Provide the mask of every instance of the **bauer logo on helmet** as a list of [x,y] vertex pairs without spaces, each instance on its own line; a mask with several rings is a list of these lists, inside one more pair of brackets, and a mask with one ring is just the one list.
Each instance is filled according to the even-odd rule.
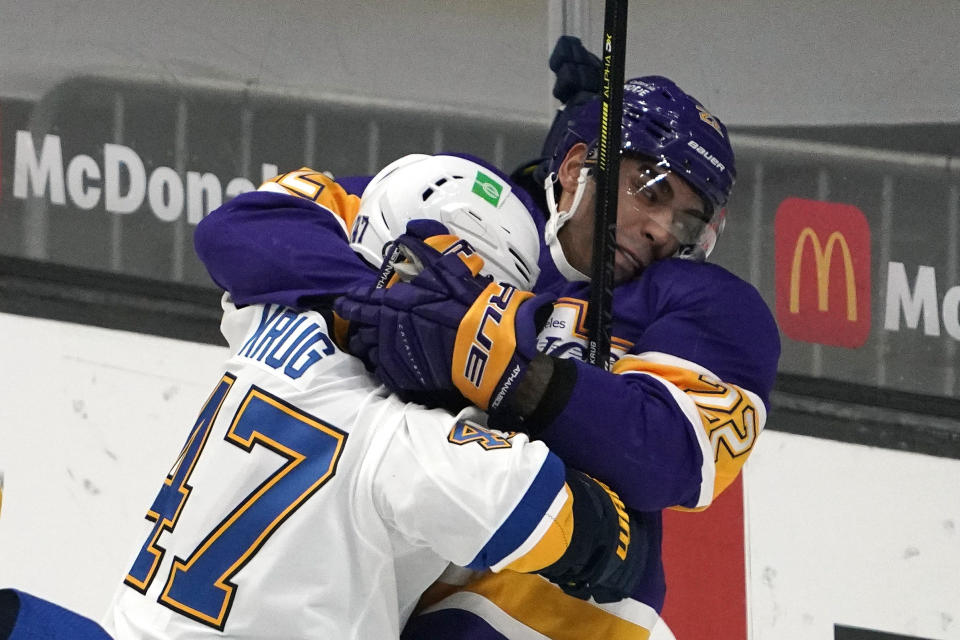
[[688,140],[688,146],[693,149],[707,160],[712,165],[716,167],[721,171],[725,171],[725,165],[721,162],[706,149],[698,144],[695,140]]

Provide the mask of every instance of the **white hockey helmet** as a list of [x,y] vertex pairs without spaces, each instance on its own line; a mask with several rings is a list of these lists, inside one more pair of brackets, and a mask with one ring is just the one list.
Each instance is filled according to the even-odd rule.
[[538,266],[540,237],[530,211],[512,191],[511,185],[491,170],[475,162],[457,156],[412,154],[396,160],[378,173],[363,192],[360,207],[350,232],[351,246],[368,264],[379,267],[387,244],[406,231],[407,222],[417,219],[428,219],[440,221],[451,233],[469,242],[484,260],[484,274],[527,290],[531,289],[539,274]]

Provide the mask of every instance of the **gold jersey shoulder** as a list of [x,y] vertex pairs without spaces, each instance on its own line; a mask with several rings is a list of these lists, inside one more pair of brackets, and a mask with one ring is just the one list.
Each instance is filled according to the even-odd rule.
[[297,170],[281,174],[269,180],[266,184],[275,184],[291,195],[309,200],[323,206],[342,219],[346,225],[347,229],[351,228],[360,205],[360,197],[348,193],[328,174],[307,167],[303,167]]
[[[647,360],[640,357],[628,356],[618,361],[612,370],[617,373],[638,372],[650,373],[663,379],[677,388],[690,400],[695,408],[699,424],[694,425],[702,430],[701,440],[712,453],[715,472],[713,495],[714,499],[735,480],[752,450],[766,419],[766,409],[758,396],[736,385],[723,382],[711,375],[682,366]],[[681,507],[674,507],[679,510],[687,510]]]

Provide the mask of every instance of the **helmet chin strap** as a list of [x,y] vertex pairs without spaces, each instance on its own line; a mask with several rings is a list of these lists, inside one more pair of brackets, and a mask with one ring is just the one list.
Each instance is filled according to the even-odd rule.
[[547,205],[550,213],[545,225],[544,236],[555,265],[560,273],[569,281],[589,281],[590,277],[572,266],[567,259],[558,238],[558,232],[574,214],[577,210],[584,195],[591,167],[583,167],[580,171],[572,203],[568,211],[559,212],[554,194],[554,187],[557,177],[555,173],[550,173],[544,181],[544,186]]

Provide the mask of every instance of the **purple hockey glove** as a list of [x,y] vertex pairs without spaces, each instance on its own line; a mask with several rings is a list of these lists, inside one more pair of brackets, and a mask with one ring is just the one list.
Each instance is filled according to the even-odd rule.
[[[406,232],[384,250],[385,256],[373,289],[362,287],[348,292],[337,303],[337,315],[349,322],[348,351],[363,360],[368,369],[376,373],[382,382],[406,399],[421,401],[426,400],[412,393],[420,389],[440,390],[446,387],[453,388],[445,372],[441,378],[426,379],[431,370],[392,371],[379,370],[379,351],[383,298],[387,289],[404,280],[408,281],[423,271],[424,266],[442,260],[448,263],[445,271],[453,276],[469,279],[479,272],[484,264],[469,244],[452,235],[442,223],[434,220],[424,219],[409,221]],[[383,324],[383,340],[389,341],[396,328]],[[421,381],[417,385],[405,381],[411,375]],[[458,391],[455,396],[463,400]],[[439,292],[446,291],[441,285]]]
[[508,412],[509,398],[536,352],[536,338],[541,308],[548,313],[554,297],[534,295],[480,276],[462,259],[463,248],[452,254],[442,254],[409,233],[396,240],[406,254],[415,255],[420,271],[410,282],[396,282],[384,290],[353,290],[339,300],[336,307],[338,314],[349,320],[354,331],[349,350],[364,359],[383,383],[403,396],[458,391],[475,405],[496,412]]

